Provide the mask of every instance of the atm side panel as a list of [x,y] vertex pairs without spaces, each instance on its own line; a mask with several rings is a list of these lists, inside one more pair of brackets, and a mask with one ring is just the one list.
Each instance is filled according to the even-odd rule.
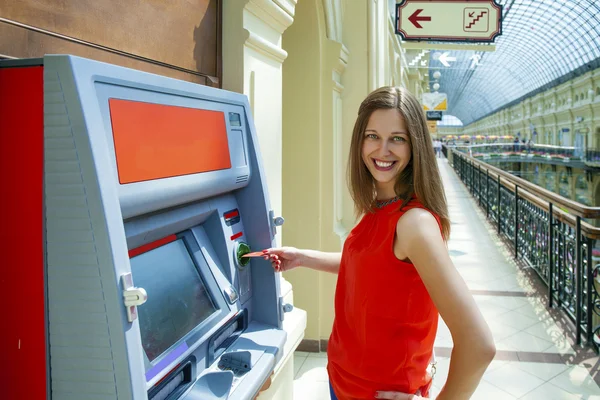
[[92,151],[93,145],[88,136],[80,92],[85,92],[75,82],[68,58],[46,58],[44,78],[45,101],[45,206],[47,246],[48,302],[49,336],[52,399],[134,399],[133,388],[137,385],[129,370],[125,340],[126,327],[122,319],[123,305],[111,247],[111,235],[120,230],[109,213],[118,212],[118,200],[102,194],[102,187],[97,171],[98,155]]

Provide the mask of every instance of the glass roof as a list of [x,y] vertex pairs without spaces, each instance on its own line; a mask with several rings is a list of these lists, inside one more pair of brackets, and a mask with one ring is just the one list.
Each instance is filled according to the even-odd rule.
[[456,116],[446,114],[442,116],[442,120],[438,121],[437,125],[440,127],[458,127],[463,126],[462,120],[461,122]]
[[[484,117],[527,95],[533,95],[537,89],[545,89],[545,85],[551,85],[580,67],[592,64],[592,68],[598,67],[600,62],[600,0],[497,0],[503,7],[503,34],[496,39],[496,50],[492,52],[479,51],[435,50],[428,51],[430,84],[439,83],[438,91],[448,94],[448,113],[457,117],[466,125]],[[451,66],[445,66],[438,58],[445,53],[446,61]],[[435,71],[441,71],[441,78],[435,79],[433,75]]]

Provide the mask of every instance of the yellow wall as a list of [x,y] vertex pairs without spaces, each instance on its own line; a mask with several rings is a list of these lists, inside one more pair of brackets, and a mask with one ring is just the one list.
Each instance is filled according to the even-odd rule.
[[348,232],[355,224],[355,220],[353,204],[347,191],[346,180],[346,167],[352,132],[360,104],[372,89],[369,80],[364,78],[369,76],[369,61],[368,54],[369,44],[368,37],[365,33],[368,29],[368,8],[367,2],[358,2],[348,1],[345,8],[343,22],[345,27],[352,27],[343,30],[343,41],[350,53],[348,64],[344,73],[343,80],[344,89],[342,95],[343,102],[342,107],[342,145],[343,163],[339,166],[340,184],[344,187],[345,200],[342,206],[342,226]]
[[[316,189],[320,180],[320,112],[321,106],[319,81],[320,77],[320,45],[323,22],[317,12],[314,0],[303,0],[296,7],[294,24],[286,31],[282,43],[288,54],[283,73],[283,183],[283,212],[286,219],[283,229],[285,239],[283,244],[301,248],[311,248],[316,249],[321,247],[320,223],[322,219],[321,215],[320,198]],[[296,305],[307,311],[309,322],[305,333],[305,337],[319,337],[318,324],[314,323],[320,301],[319,276],[317,272],[304,269],[298,269],[285,274],[294,287],[294,300]]]
[[[283,215],[286,221],[278,238],[280,244],[326,251],[340,251],[346,237],[356,222],[352,203],[346,185],[346,166],[351,134],[359,105],[369,92],[383,85],[402,85],[420,95],[426,84],[426,77],[407,69],[405,52],[396,36],[386,0],[242,0],[223,2],[223,88],[247,94],[252,108],[266,172],[272,207],[277,215]],[[334,317],[333,300],[337,276],[300,268],[283,275],[292,284],[294,304],[309,313],[305,338],[313,340],[328,339]]]
[[[567,146],[573,146],[576,132],[586,135],[586,147],[591,148],[600,148],[600,69],[597,69],[546,91],[530,97],[511,107],[502,110],[464,128],[464,133],[470,135],[516,135],[519,131],[522,138],[531,138],[530,124],[534,125],[537,135],[533,140],[538,143]],[[567,128],[570,132],[560,132]],[[582,118],[581,122],[577,122],[578,118]]]

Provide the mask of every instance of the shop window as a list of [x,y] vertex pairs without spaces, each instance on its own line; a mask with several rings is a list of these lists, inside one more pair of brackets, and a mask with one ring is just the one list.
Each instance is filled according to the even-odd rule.
[[555,174],[552,170],[548,170],[545,175],[545,187],[546,189],[554,192],[556,191],[555,182]]
[[566,171],[562,171],[559,176],[559,194],[564,197],[566,198],[570,198],[570,192],[568,176]]
[[576,183],[576,201],[587,205],[591,204],[588,194],[588,185],[585,177],[585,173],[581,173],[581,174],[577,176]]

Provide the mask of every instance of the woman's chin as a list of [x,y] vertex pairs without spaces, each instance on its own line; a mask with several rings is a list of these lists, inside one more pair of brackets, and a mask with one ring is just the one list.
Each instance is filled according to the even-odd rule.
[[383,173],[379,172],[375,175],[374,173],[373,175],[375,182],[379,185],[385,185],[394,184],[398,175],[399,174]]

